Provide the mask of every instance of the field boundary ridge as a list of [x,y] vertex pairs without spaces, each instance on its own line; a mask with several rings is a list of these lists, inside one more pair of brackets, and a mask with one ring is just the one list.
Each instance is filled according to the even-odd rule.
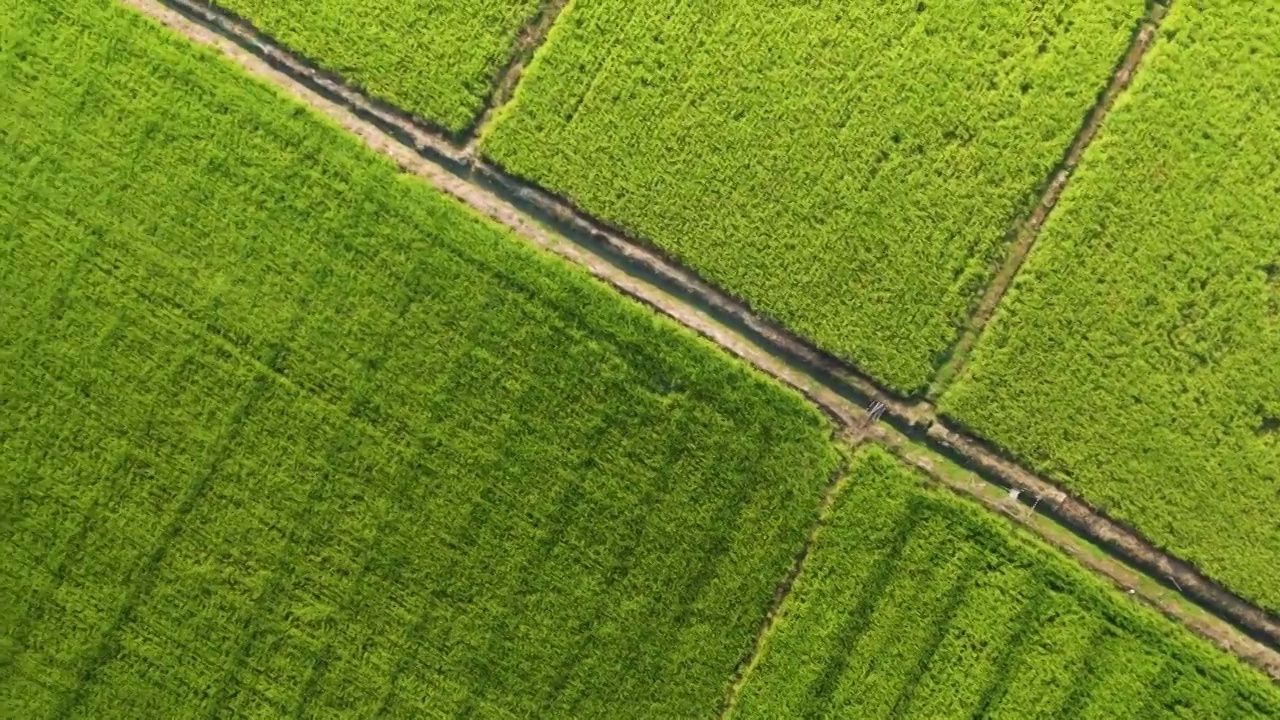
[[480,132],[488,123],[496,112],[510,101],[528,65],[570,0],[541,0],[537,13],[521,30],[506,65],[498,70],[490,84],[490,91],[483,106],[471,123],[459,136],[464,139],[463,152],[470,157],[475,154]]
[[[1019,493],[1012,500],[1026,510],[1060,521],[1083,539],[1106,550],[1126,572],[1089,566],[1125,589],[1134,589],[1120,575],[1138,572],[1203,608],[1209,614],[1199,619],[1143,591],[1142,601],[1280,681],[1280,620],[1223,587],[1186,562],[1161,551],[1144,538],[979,440],[938,420],[932,403],[904,398],[751,311],[746,305],[698,278],[692,271],[590,218],[541,189],[511,177],[421,126],[388,126],[376,103],[350,87],[317,86],[304,63],[285,62],[291,53],[255,34],[247,40],[239,34],[253,29],[231,20],[200,0],[118,0],[199,44],[212,47],[251,74],[322,114],[401,167],[535,245],[581,267],[625,295],[670,318],[802,394],[835,421],[844,440],[870,440],[902,451],[903,443],[944,455],[985,481]],[[886,432],[902,438],[889,443]],[[869,417],[868,406],[878,409]]]
[[1280,685],[1280,653],[1248,634],[1239,632],[1235,625],[1223,621],[1215,611],[1191,599],[1179,589],[1172,587],[1144,568],[1135,568],[1057,513],[1043,510],[1035,495],[1029,505],[1021,492],[1015,497],[1006,485],[970,468],[924,450],[919,444],[884,426],[868,428],[867,440],[887,449],[903,463],[924,474],[929,482],[944,487],[960,497],[976,503],[1030,532],[1076,561],[1086,569],[1103,577],[1116,587],[1216,645],[1261,670]]
[[1041,186],[1038,199],[1029,215],[1016,221],[1006,236],[1008,249],[978,302],[925,392],[925,398],[933,402],[961,372],[971,353],[1036,243],[1046,222],[1069,184],[1085,152],[1095,139],[1103,123],[1120,96],[1127,89],[1147,53],[1154,43],[1161,24],[1174,0],[1148,0],[1146,12],[1136,24],[1126,51],[1112,72],[1106,85],[1086,114],[1070,145]]
[[[846,457],[837,466],[823,491],[817,513],[809,527],[801,547],[794,556],[790,569],[777,585],[767,610],[752,638],[750,646],[740,660],[728,684],[718,717],[722,720],[730,715],[744,686],[752,671],[759,663],[769,639],[773,634],[785,603],[790,595],[821,532],[829,523],[836,502],[846,483],[850,460]],[[865,441],[865,435],[844,438],[851,452]]]
[[[431,121],[401,109],[364,91],[358,84],[324,68],[318,63],[294,51],[260,30],[248,20],[208,0],[156,0],[161,4],[231,41],[285,75],[329,100],[342,105],[396,139],[439,162],[458,168],[464,167],[469,160],[457,145],[469,131],[454,133]],[[154,17],[153,13],[142,9],[139,3],[124,3]]]

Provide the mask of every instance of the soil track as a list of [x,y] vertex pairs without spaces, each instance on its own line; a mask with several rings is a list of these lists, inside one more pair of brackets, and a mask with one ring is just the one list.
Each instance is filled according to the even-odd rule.
[[[214,46],[254,74],[269,80],[300,100],[311,102],[284,85],[288,83],[300,83],[326,99],[344,107],[357,116],[378,126],[382,131],[422,154],[455,168],[465,167],[468,158],[454,143],[458,138],[430,122],[364,93],[359,87],[335,74],[320,68],[318,64],[285,48],[247,21],[226,10],[199,0],[161,0],[157,3],[141,3],[122,0],[122,4],[132,7],[159,20],[164,24],[203,44]],[[179,29],[148,8],[162,5],[166,6],[196,23],[188,31]],[[269,74],[245,65],[248,57],[253,57],[279,73]],[[225,42],[229,40],[248,54],[237,53]]]
[[[397,164],[536,245],[582,267],[625,294],[674,319],[734,355],[801,392],[836,422],[848,439],[880,442],[949,487],[957,487],[929,461],[919,462],[925,447],[944,453],[987,481],[1023,491],[1020,499],[1003,504],[1001,511],[1019,519],[1009,508],[1020,502],[1019,513],[1041,512],[1061,520],[1081,536],[1113,553],[1115,560],[1082,562],[1136,593],[1149,604],[1280,681],[1280,621],[1202,575],[1189,564],[1161,552],[1143,538],[976,440],[939,422],[930,403],[912,403],[881,388],[864,375],[812,347],[661,255],[582,215],[563,202],[470,157],[468,152],[397,112],[322,74],[255,32],[253,28],[195,0],[119,0],[200,44],[215,48],[249,72],[328,117]],[[1151,572],[1151,577],[1208,610],[1203,617],[1127,580],[1139,574],[1121,562]],[[865,404],[883,402],[887,427],[866,422]],[[1023,522],[1053,544],[1063,547],[1063,540]]]

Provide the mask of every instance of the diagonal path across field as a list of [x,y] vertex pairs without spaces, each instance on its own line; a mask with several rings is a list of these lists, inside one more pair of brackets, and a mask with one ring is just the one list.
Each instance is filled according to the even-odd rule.
[[[121,0],[193,40],[215,47],[256,76],[268,81],[332,119],[405,169],[509,228],[528,241],[580,265],[625,294],[647,304],[804,394],[854,436],[864,436],[898,453],[945,484],[1013,517],[1065,550],[1077,542],[1043,524],[1033,511],[1061,520],[1074,531],[1208,609],[1214,616],[1200,615],[1134,581],[1134,569],[1112,558],[1086,560],[1087,551],[1069,552],[1123,587],[1142,589],[1144,600],[1280,680],[1280,621],[1223,588],[1188,564],[1161,552],[1144,539],[970,437],[955,432],[936,419],[931,403],[907,401],[763,318],[665,257],[578,213],[541,190],[513,180],[453,144],[409,122],[406,115],[382,106],[332,78],[320,77],[244,24],[236,24],[194,0],[168,0],[169,7],[153,0]],[[953,475],[937,470],[944,461],[928,458],[930,449],[957,459],[988,482],[957,481]],[[1023,491],[1012,504],[991,501],[991,484]],[[888,427],[867,422],[865,406],[883,403]]]

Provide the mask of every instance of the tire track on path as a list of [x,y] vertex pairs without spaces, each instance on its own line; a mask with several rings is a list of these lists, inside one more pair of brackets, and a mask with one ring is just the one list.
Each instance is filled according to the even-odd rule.
[[[1102,558],[1066,551],[1121,587],[1134,590],[1144,573],[1209,611],[1199,615],[1142,587],[1142,600],[1226,650],[1255,665],[1280,683],[1280,619],[1228,591],[1187,563],[1160,551],[1145,539],[1010,460],[981,441],[955,431],[938,421],[931,402],[914,402],[883,389],[865,375],[811,346],[660,254],[585,216],[546,192],[513,179],[407,117],[320,73],[241,23],[196,0],[118,0],[199,44],[214,48],[249,73],[328,118],[401,167],[539,247],[581,267],[625,295],[670,318],[802,394],[832,418],[845,438],[865,438],[885,445],[937,480],[1024,524],[1059,548],[1066,549],[1071,543],[1046,535],[1043,527],[1020,519],[1036,512],[1065,524],[1078,536],[1106,549],[1112,557]],[[925,449],[942,453],[991,484],[1022,493],[1010,502],[996,508],[922,456]],[[882,404],[885,424],[869,423],[866,405]]]

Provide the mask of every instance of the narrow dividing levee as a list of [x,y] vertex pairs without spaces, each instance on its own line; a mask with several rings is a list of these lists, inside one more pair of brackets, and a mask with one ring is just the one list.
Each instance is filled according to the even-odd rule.
[[[241,23],[196,0],[119,0],[195,42],[216,49],[251,74],[324,115],[397,164],[533,244],[579,266],[627,296],[672,319],[799,392],[830,416],[847,442],[873,441],[912,455],[927,450],[949,456],[985,481],[1022,492],[1013,502],[1024,514],[1061,519],[1071,532],[1112,554],[1107,563],[1151,582],[1137,589],[1143,599],[1209,640],[1280,679],[1280,620],[1226,590],[1186,563],[1163,552],[1131,530],[1111,520],[982,443],[939,422],[930,403],[903,399],[771,322],[752,313],[746,305],[705,282],[686,268],[578,213],[540,189],[521,183],[478,161],[448,139],[412,123],[404,113],[381,107],[358,91],[321,74]],[[1174,591],[1208,611],[1203,616],[1164,602],[1148,586]],[[1051,543],[1059,544],[1038,525],[1027,525]],[[868,422],[868,405],[875,407],[876,422]],[[1114,578],[1111,572],[1084,561],[1085,565]]]
[[771,320],[754,313],[746,303],[719,289],[659,250],[629,237],[624,233],[582,213],[565,200],[516,178],[482,159],[475,158],[468,177],[474,182],[493,191],[519,209],[554,229],[559,234],[627,268],[627,272],[640,276],[763,347],[770,348],[769,353],[839,391],[859,407],[878,402],[891,409],[890,415],[898,421],[917,426],[921,433],[934,416],[932,407],[911,402],[877,383],[868,375],[823,351]]
[[934,400],[961,371],[967,359],[1033,247],[1045,223],[1068,185],[1086,150],[1096,137],[1101,125],[1119,97],[1128,86],[1155,38],[1173,0],[1154,0],[1149,3],[1147,13],[1138,23],[1129,46],[1096,103],[1088,112],[1079,130],[1062,158],[1048,177],[1038,201],[1030,214],[1011,229],[1009,250],[947,358],[926,392],[926,399]]
[[468,157],[475,155],[479,134],[495,113],[510,101],[525,69],[535,53],[542,44],[569,0],[544,0],[537,14],[521,32],[507,64],[497,74],[491,86],[492,90],[485,105],[472,124],[463,134],[465,140],[464,151]]
[[[562,198],[513,177],[477,156],[472,140],[465,145],[421,119],[369,96],[273,41],[250,24],[203,0],[153,0],[145,2],[120,1],[153,16],[143,6],[166,9],[187,22],[183,33],[203,44],[214,45],[253,73],[285,89],[297,99],[315,105],[310,96],[298,93],[298,85],[325,100],[327,106],[316,108],[331,116],[336,108],[374,127],[374,136],[367,136],[367,128],[341,123],[382,153],[393,154],[379,145],[390,139],[413,150],[420,157],[410,162],[402,155],[394,158],[405,169],[422,175],[421,170],[404,163],[425,160],[456,178],[459,183],[440,180],[456,189],[465,186],[482,188],[537,222],[553,227],[558,235],[609,259],[611,263],[628,265],[627,273],[641,277],[762,346],[776,348],[772,353],[832,386],[840,386],[859,407],[880,401],[892,410],[888,415],[924,429],[932,419],[932,407],[916,404],[875,382],[871,377],[770,320],[755,313],[746,303],[725,293],[659,251],[594,218],[587,217]],[[547,32],[567,0],[550,0],[535,25]],[[494,110],[500,107],[496,93],[489,103]],[[464,202],[473,202],[446,188]]]
[[[747,651],[740,661],[731,678],[721,707],[720,718],[728,717],[751,670],[759,660],[767,640],[773,631],[781,611],[804,567],[819,533],[828,521],[836,500],[843,485],[848,468],[848,461],[842,461],[836,469],[822,495],[817,515],[806,536],[803,545],[794,557],[792,565],[777,587],[768,609]],[[865,434],[849,438],[850,445],[855,448],[864,440]]]
[[1019,491],[1022,504],[1036,504],[1036,509],[1051,515],[1080,534],[1123,560],[1216,614],[1274,649],[1280,649],[1280,621],[1264,610],[1233,593],[1203,574],[1191,564],[1162,551],[1135,531],[1105,516],[1087,504],[993,450],[984,443],[954,430],[939,420],[930,426],[928,434],[932,443],[1000,485]]

